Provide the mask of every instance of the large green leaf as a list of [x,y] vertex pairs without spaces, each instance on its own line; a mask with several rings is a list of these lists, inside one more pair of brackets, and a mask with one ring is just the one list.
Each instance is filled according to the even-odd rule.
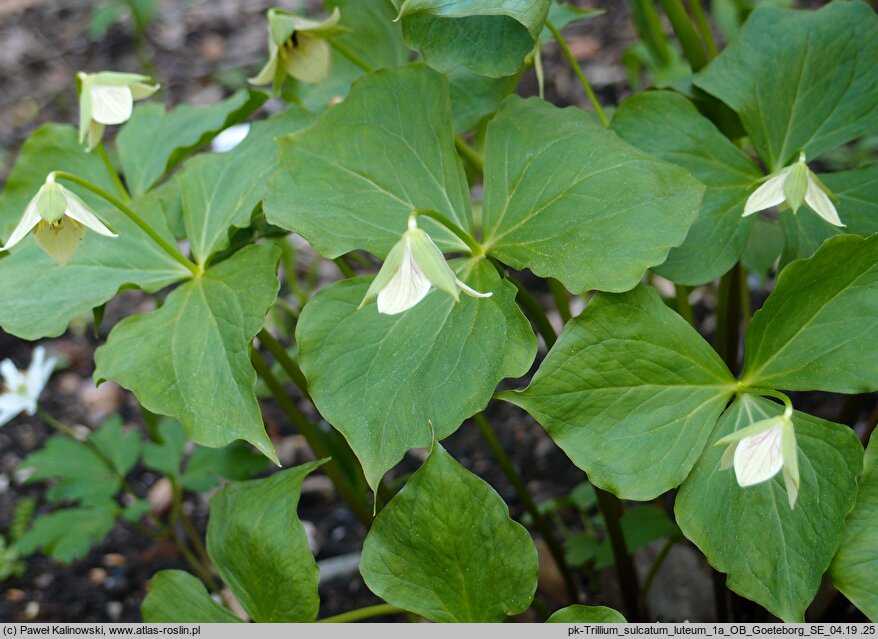
[[878,342],[873,338],[878,319],[878,234],[866,239],[845,234],[828,240],[810,259],[794,262],[780,274],[774,291],[753,318],[745,340],[745,363],[742,382],[750,386],[804,390],[819,390],[847,393],[861,393],[878,390]]
[[642,93],[626,100],[614,114],[612,126],[618,135],[631,144],[659,158],[683,167],[707,186],[701,205],[700,213],[681,246],[672,249],[666,262],[653,270],[659,274],[681,284],[698,285],[711,281],[727,272],[741,258],[755,217],[742,218],[745,202],[755,188],[762,173],[745,154],[732,143],[684,97],[675,93],[662,91]]
[[207,547],[211,558],[225,582],[255,622],[310,622],[316,620],[319,604],[317,586],[319,571],[309,548],[306,532],[296,513],[302,482],[322,462],[312,462],[273,475],[264,479],[229,484],[211,499],[211,512],[207,533]]
[[322,415],[344,435],[362,463],[368,483],[374,488],[384,473],[399,461],[409,448],[428,446],[433,436],[430,425],[439,440],[453,433],[465,419],[485,407],[501,378],[522,376],[528,369],[536,353],[536,341],[528,323],[515,304],[515,289],[507,282],[502,282],[492,265],[483,260],[462,265],[460,276],[477,290],[494,292],[492,298],[476,299],[462,295],[459,304],[443,292],[434,290],[419,304],[402,314],[391,316],[379,314],[374,303],[357,310],[372,279],[360,277],[337,283],[318,293],[305,307],[297,327],[301,363],[313,399]]
[[[448,217],[463,229],[471,229],[469,194],[464,172],[455,150],[447,79],[420,64],[382,70],[356,81],[346,101],[327,111],[316,125],[279,140],[281,168],[270,183],[264,207],[269,222],[302,234],[325,257],[336,257],[355,249],[363,249],[383,257],[398,240],[406,227],[408,215],[415,208],[433,209]],[[466,250],[466,246],[446,229],[425,218],[422,225],[443,249]]]
[[[700,548],[714,568],[728,574],[727,586],[744,597],[754,600],[785,621],[802,623],[805,609],[812,600],[844,534],[844,518],[853,506],[856,495],[856,475],[862,464],[862,446],[849,428],[797,412],[794,417],[801,482],[795,509],[790,509],[781,474],[759,485],[742,488],[736,482],[734,470],[719,470],[724,448],[709,445],[678,494],[675,509],[677,520],[685,535]],[[765,399],[743,396],[736,400],[719,422],[711,438],[711,443],[758,420],[780,414],[784,407]]]
[[237,438],[249,441],[268,457],[276,461],[273,447],[265,432],[254,390],[256,375],[250,363],[248,351],[250,341],[262,327],[264,317],[279,291],[275,272],[279,251],[272,245],[249,246],[172,292],[158,310],[123,320],[112,331],[107,341],[96,353],[95,380],[113,379],[135,393],[142,405],[149,410],[178,418],[194,442],[213,447],[224,446]]
[[411,48],[417,50],[430,65],[441,72],[448,72],[462,65],[481,75],[496,77],[513,75],[522,69],[525,57],[532,51],[539,37],[551,0],[393,0],[401,19],[404,38]]
[[547,623],[562,623],[571,624],[594,623],[606,624],[609,623],[626,623],[627,621],[623,615],[614,609],[602,606],[587,606],[575,604],[564,608],[555,612],[547,619]]
[[475,128],[482,119],[494,113],[506,97],[514,92],[521,76],[515,75],[498,78],[490,78],[476,74],[465,68],[461,67],[449,72],[451,102],[455,132],[464,133]]
[[156,103],[146,103],[136,107],[131,118],[121,130],[116,140],[120,159],[128,188],[134,196],[144,193],[188,154],[206,143],[222,130],[235,123],[243,120],[263,104],[267,96],[263,93],[249,90],[238,92],[226,100],[207,107],[183,105],[166,114],[164,106]]
[[436,442],[428,459],[377,517],[364,543],[360,569],[367,586],[384,600],[435,622],[500,622],[508,615],[520,612],[529,607],[537,585],[538,563],[535,546],[525,528],[510,519],[506,503],[488,484],[460,465]]
[[874,622],[878,619],[878,525],[878,436],[873,432],[865,457],[863,474],[860,480],[856,505],[846,519],[846,530],[841,546],[832,563],[830,571],[833,582],[837,588]]
[[262,200],[267,189],[265,178],[276,170],[278,164],[275,138],[308,126],[314,120],[312,115],[301,109],[293,107],[271,119],[253,124],[245,140],[233,150],[225,153],[203,154],[187,162],[179,178],[179,185],[182,195],[183,219],[193,255],[200,265],[204,265],[211,254],[228,247],[230,230],[247,226],[256,207]]
[[489,127],[486,154],[484,210],[484,247],[494,256],[517,269],[528,268],[538,275],[557,278],[570,290],[577,293],[592,289],[620,292],[636,286],[646,268],[663,263],[671,247],[682,243],[697,212],[704,187],[681,168],[662,162],[633,147],[593,121],[587,113],[576,108],[561,109],[535,98],[524,100],[515,96],[506,100]]
[[789,163],[802,150],[811,158],[875,129],[878,125],[878,67],[873,63],[878,57],[878,15],[861,1],[839,1],[813,12],[773,8],[758,8],[751,15],[738,37],[694,79],[697,85],[725,102],[739,114],[746,130],[770,171],[774,171]]
[[212,599],[201,581],[188,573],[178,570],[163,570],[152,577],[148,593],[141,606],[141,613],[145,623],[241,623],[240,619]]
[[[0,262],[0,325],[5,331],[30,340],[61,335],[72,319],[101,305],[114,296],[119,289],[133,284],[151,292],[190,276],[191,272],[171,258],[123,214],[90,192],[70,184],[65,183],[119,232],[118,238],[108,238],[89,232],[66,266],[60,266],[41,249],[32,237],[27,238]],[[78,143],[76,131],[72,127],[50,124],[39,128],[26,141],[0,199],[0,226],[6,237],[21,218],[27,204],[40,188],[51,170],[64,170],[84,178],[112,193],[115,187],[106,168],[96,155],[87,153]],[[163,210],[154,197],[136,199],[132,206],[165,240],[174,241],[165,225]]]
[[626,295],[599,294],[581,315],[569,322],[525,391],[504,391],[498,396],[523,408],[536,418],[575,464],[587,472],[592,483],[625,499],[649,500],[682,483],[698,458],[716,421],[735,389],[736,381],[713,350],[686,321],[668,308],[653,289],[641,286]]

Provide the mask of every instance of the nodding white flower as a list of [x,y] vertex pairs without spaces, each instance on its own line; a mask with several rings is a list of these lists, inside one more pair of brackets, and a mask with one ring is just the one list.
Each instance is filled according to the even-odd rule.
[[275,92],[279,91],[286,74],[305,83],[317,83],[324,79],[329,73],[331,62],[331,51],[326,38],[341,30],[336,26],[340,18],[340,10],[336,7],[328,18],[322,21],[317,21],[305,18],[274,8],[267,11],[269,60],[256,77],[248,81],[256,86],[273,83]]
[[742,487],[752,486],[769,480],[782,470],[790,507],[794,507],[798,495],[799,483],[798,452],[792,420],[792,411],[788,410],[782,415],[759,421],[717,441],[715,445],[728,445],[721,462],[721,469],[725,470],[733,465],[738,484]]
[[448,293],[458,302],[460,290],[473,297],[490,297],[492,293],[481,293],[471,288],[457,278],[443,256],[441,251],[426,233],[417,227],[416,218],[411,216],[408,223],[408,229],[397,244],[392,248],[362,301],[359,308],[377,298],[378,312],[385,314],[396,314],[404,312],[418,303],[435,287]]
[[62,265],[66,263],[84,237],[86,227],[109,238],[118,236],[106,227],[77,195],[55,182],[53,174],[49,174],[46,182],[28,204],[20,221],[0,251],[8,250],[15,246],[32,230],[37,241],[46,253]]
[[797,162],[778,171],[768,177],[761,186],[752,193],[746,202],[743,216],[748,216],[752,214],[787,202],[794,214],[805,203],[821,217],[829,223],[838,227],[844,227],[830,198],[827,194],[827,189],[807,166],[804,152],[801,152]]
[[133,101],[148,98],[161,87],[148,76],[137,74],[113,72],[102,72],[91,74],[80,72],[77,76],[77,88],[80,104],[79,143],[87,142],[87,147],[90,151],[100,142],[106,125],[114,125],[126,122],[131,116],[133,108]]
[[0,426],[4,425],[20,413],[25,412],[29,415],[35,414],[38,400],[55,367],[56,358],[45,358],[45,349],[40,346],[34,349],[31,364],[26,371],[20,371],[10,359],[5,359],[0,365],[0,372],[3,382],[3,391],[0,395]]

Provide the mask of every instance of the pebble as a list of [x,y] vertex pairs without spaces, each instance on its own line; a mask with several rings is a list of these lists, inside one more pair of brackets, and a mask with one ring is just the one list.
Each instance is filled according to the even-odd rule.
[[320,544],[317,535],[317,528],[312,522],[303,520],[302,524],[306,534],[308,546],[311,553],[315,555],[319,552]]
[[151,486],[147,494],[147,499],[150,503],[152,507],[151,509],[154,514],[159,515],[165,512],[173,504],[173,488],[169,479],[163,476]]
[[116,622],[120,620],[123,610],[123,604],[118,601],[111,601],[107,603],[106,608],[107,614],[111,621]]
[[103,564],[108,567],[121,567],[127,565],[127,559],[124,555],[117,553],[109,553],[104,555],[103,560]]
[[90,570],[88,574],[89,580],[98,585],[102,584],[106,580],[107,576],[107,571],[100,567],[95,567]]
[[34,580],[34,584],[39,590],[44,590],[49,587],[54,580],[54,576],[49,573],[44,573],[37,576]]
[[5,592],[5,596],[6,600],[13,603],[17,603],[22,601],[26,598],[26,593],[20,589],[14,588],[10,588]]
[[30,621],[36,619],[39,614],[40,606],[38,602],[34,601],[31,601],[26,604],[24,611],[23,616],[25,620]]
[[90,379],[82,383],[79,393],[79,398],[83,406],[88,412],[88,418],[91,423],[98,423],[118,412],[124,397],[124,393],[119,385],[113,382],[105,382],[96,387]]

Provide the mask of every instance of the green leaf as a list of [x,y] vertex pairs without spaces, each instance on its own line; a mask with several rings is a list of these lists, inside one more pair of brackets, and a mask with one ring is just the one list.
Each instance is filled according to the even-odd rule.
[[806,259],[812,256],[828,238],[845,234],[847,229],[839,228],[827,222],[809,208],[804,206],[795,214],[788,210],[781,212],[779,219],[779,226],[782,232],[784,243],[778,266],[779,272],[792,262],[799,259]]
[[200,580],[186,572],[178,570],[162,570],[151,579],[148,593],[141,606],[141,613],[145,623],[241,623],[241,620],[211,598],[203,584]]
[[183,218],[192,253],[198,264],[203,266],[211,255],[228,247],[230,231],[248,226],[255,208],[261,203],[267,189],[264,177],[272,174],[278,166],[275,138],[298,130],[312,123],[313,116],[301,108],[291,107],[286,111],[266,121],[254,123],[244,141],[230,152],[202,154],[187,162],[179,178],[179,186],[182,196]]
[[617,611],[611,608],[602,606],[588,606],[576,604],[568,606],[555,612],[547,619],[547,623],[565,623],[569,624],[588,623],[628,623],[623,615]]
[[677,283],[688,285],[700,285],[721,276],[734,266],[743,253],[755,217],[742,218],[745,202],[755,188],[762,173],[745,154],[732,143],[685,98],[675,93],[657,91],[639,94],[623,102],[613,117],[612,128],[625,141],[661,159],[683,167],[707,186],[699,214],[682,245],[671,250],[665,263],[655,268],[655,272]]
[[265,457],[258,454],[242,442],[234,442],[223,448],[211,448],[199,447],[194,451],[187,464],[186,469],[182,477],[182,485],[185,489],[195,492],[205,492],[217,486],[223,478],[237,481],[249,479],[255,475],[266,470],[267,462]]
[[94,375],[97,381],[112,379],[133,392],[144,407],[153,412],[178,418],[194,442],[213,447],[221,447],[236,439],[249,441],[268,457],[276,461],[274,449],[264,429],[260,409],[254,393],[256,375],[249,361],[248,345],[262,326],[266,314],[278,291],[276,268],[279,252],[275,246],[255,245],[243,249],[227,260],[209,269],[201,276],[174,290],[159,310],[125,319],[114,328],[107,341],[95,354],[96,369]]
[[[0,262],[0,325],[5,331],[27,340],[58,336],[64,332],[72,319],[105,303],[121,288],[133,285],[151,292],[190,276],[190,271],[171,258],[123,214],[89,192],[75,185],[65,184],[88,204],[120,234],[118,238],[108,238],[89,232],[68,263],[61,267],[41,249],[32,237],[27,238]],[[77,133],[72,127],[52,124],[39,127],[25,143],[0,199],[0,227],[7,237],[22,216],[27,204],[43,184],[49,172],[56,170],[68,171],[86,179],[109,192],[116,192],[107,170],[97,155],[87,153],[77,141]],[[165,225],[162,212],[153,198],[140,198],[131,205],[163,238],[173,241]]]
[[[633,508],[626,511],[620,521],[628,552],[633,552],[658,539],[680,540],[683,536],[679,528],[667,515],[661,507],[654,505],[647,505]],[[599,569],[613,564],[615,560],[609,538],[605,538],[597,549],[595,568]]]
[[535,547],[525,528],[510,519],[506,503],[488,484],[459,465],[437,442],[428,459],[376,518],[363,546],[360,570],[369,589],[389,603],[413,612],[435,622],[500,622],[508,615],[523,612],[530,604],[537,586],[538,561]]
[[207,533],[208,551],[221,576],[251,617],[258,622],[311,622],[316,619],[319,605],[317,586],[319,571],[309,548],[306,534],[296,511],[303,479],[323,462],[312,462],[273,475],[265,479],[229,484],[211,499],[211,513]]
[[138,521],[147,515],[152,509],[152,503],[146,499],[137,499],[126,505],[121,514],[122,518],[130,522],[134,522]]
[[116,139],[119,155],[128,188],[135,197],[145,192],[192,151],[204,145],[222,130],[245,119],[253,112],[260,107],[267,97],[263,92],[249,91],[240,91],[224,101],[208,106],[182,105],[167,114],[163,105],[152,103],[138,105]]
[[142,444],[140,437],[136,430],[122,431],[122,418],[117,415],[105,421],[98,431],[92,434],[89,438],[106,458],[110,460],[118,474],[123,477],[127,475],[135,465],[140,455]]
[[173,479],[179,479],[186,441],[186,433],[178,421],[168,418],[163,418],[158,427],[160,442],[148,441],[144,447],[143,456],[143,462],[146,467],[166,475]]
[[46,496],[49,502],[76,501],[85,504],[102,504],[113,498],[120,491],[122,484],[121,478],[93,451],[85,445],[66,436],[58,435],[49,438],[44,446],[24,459],[18,466],[18,471],[29,471],[28,482],[52,480],[53,484],[47,491]]
[[440,72],[449,72],[458,67],[463,66],[481,75],[496,77],[512,75],[523,69],[525,58],[534,48],[544,24],[551,0],[392,0],[398,10],[406,43],[421,54],[425,61]]
[[322,290],[305,306],[297,327],[300,360],[313,400],[321,414],[345,436],[363,466],[368,483],[374,489],[383,474],[396,464],[409,448],[428,446],[433,437],[430,424],[438,440],[448,436],[466,419],[486,406],[499,381],[506,377],[517,377],[526,373],[536,353],[536,341],[530,326],[515,304],[515,288],[507,282],[502,282],[493,266],[483,260],[462,263],[459,276],[478,291],[493,291],[491,298],[477,299],[462,295],[458,304],[446,293],[435,290],[413,308],[399,315],[380,315],[373,303],[358,309],[372,278],[359,277],[339,282]]
[[498,78],[490,78],[476,74],[460,66],[449,73],[451,102],[455,133],[463,133],[473,130],[482,119],[496,112],[502,102],[506,97],[514,92],[520,79],[519,74]]
[[878,235],[865,239],[847,235],[829,239],[810,259],[794,262],[780,274],[775,289],[751,322],[745,341],[745,362],[742,383],[754,387],[781,388],[791,390],[820,390],[843,393],[862,393],[878,390],[878,343],[873,337],[878,308]]
[[105,501],[97,504],[59,510],[53,513],[38,516],[34,521],[32,527],[15,543],[22,553],[28,555],[40,548],[44,554],[57,560],[68,563],[87,554],[92,545],[100,543],[113,527],[119,510],[114,502]]
[[695,78],[695,84],[721,99],[738,113],[750,138],[770,171],[775,171],[790,163],[801,150],[811,158],[878,128],[878,69],[873,62],[878,56],[878,16],[863,2],[833,2],[817,11],[758,8],[753,12],[738,36],[718,57]]
[[525,100],[514,96],[507,99],[488,128],[485,173],[484,220],[484,247],[490,254],[517,269],[529,268],[537,275],[556,278],[574,293],[595,289],[620,292],[636,286],[646,268],[663,263],[671,247],[681,244],[697,212],[704,187],[684,170],[661,161],[625,143],[612,132],[600,126],[585,112],[576,108],[560,109],[536,98]]
[[536,418],[577,466],[586,471],[592,483],[625,499],[649,500],[681,484],[700,455],[714,425],[734,391],[736,382],[715,352],[686,321],[667,307],[654,289],[642,286],[624,295],[598,294],[582,314],[569,322],[525,391],[503,391],[497,396],[523,408]]
[[[410,51],[403,41],[400,24],[394,21],[396,13],[388,0],[365,1],[359,0],[323,0],[328,13],[337,7],[342,15],[338,26],[343,30],[332,38],[333,43],[339,43],[373,69],[404,65],[410,59]],[[332,53],[332,71],[325,81],[317,84],[295,83],[293,90],[302,105],[312,111],[323,111],[334,99],[346,97],[353,82],[364,74],[364,70],[333,48]]]
[[878,619],[878,527],[874,526],[878,518],[878,436],[873,432],[865,455],[863,475],[860,479],[856,505],[846,519],[846,529],[841,546],[830,567],[830,572],[834,585],[866,615],[874,622]]
[[[779,224],[758,217],[751,227],[747,243],[741,256],[741,263],[748,271],[756,273],[763,281],[777,260],[785,246],[784,235]],[[804,209],[799,212],[805,213]]]
[[[314,126],[279,140],[281,168],[271,181],[264,205],[267,221],[302,235],[324,256],[332,258],[359,248],[383,258],[405,230],[409,213],[417,207],[440,212],[464,229],[471,229],[469,193],[465,176],[454,146],[448,80],[420,64],[377,71],[355,82],[348,99],[326,112]],[[461,241],[432,220],[424,219],[422,225],[439,246],[447,250],[467,250]]]
[[[795,509],[790,509],[781,473],[764,483],[746,488],[738,486],[733,469],[720,471],[720,461],[725,448],[709,445],[678,493],[675,508],[676,518],[684,534],[700,548],[715,569],[728,574],[727,585],[735,592],[755,601],[786,622],[802,622],[805,609],[812,600],[844,534],[844,517],[852,508],[856,495],[855,476],[862,463],[862,446],[849,428],[797,412],[794,417],[801,482]],[[747,395],[737,399],[719,422],[711,438],[711,444],[731,433],[761,419],[780,414],[784,407],[771,401]]]

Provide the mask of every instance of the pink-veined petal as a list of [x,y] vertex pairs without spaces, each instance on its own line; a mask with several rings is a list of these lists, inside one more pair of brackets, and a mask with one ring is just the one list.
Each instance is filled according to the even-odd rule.
[[734,466],[738,484],[743,487],[751,486],[768,480],[780,471],[783,465],[783,459],[781,441],[781,428],[778,426],[744,439],[739,442],[734,454]]
[[377,299],[377,307],[379,312],[385,314],[397,314],[405,311],[419,303],[430,291],[431,283],[418,266],[412,257],[411,250],[407,246],[399,267],[390,280],[379,293]]
[[15,228],[4,246],[0,250],[8,250],[19,243],[39,222],[40,218],[37,206],[37,196],[31,199],[27,206],[20,222]]
[[742,216],[748,216],[752,214],[778,205],[783,202],[785,198],[783,188],[788,172],[788,168],[767,180],[750,195],[745,205],[745,209]]
[[823,219],[834,226],[841,227],[845,226],[841,221],[834,205],[829,197],[809,175],[805,200],[809,207],[813,209]]
[[133,96],[131,90],[128,86],[95,85],[89,87],[91,100],[91,118],[100,123],[106,125],[120,124],[126,121],[131,117],[133,106]]

